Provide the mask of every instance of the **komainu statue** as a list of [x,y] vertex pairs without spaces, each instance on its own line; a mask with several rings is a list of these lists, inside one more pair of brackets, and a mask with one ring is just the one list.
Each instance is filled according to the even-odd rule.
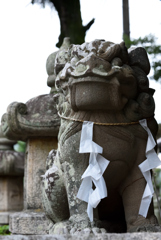
[[155,137],[158,126],[154,117],[155,106],[153,96],[154,90],[150,88],[147,76],[150,70],[150,65],[145,49],[140,47],[127,49],[124,42],[117,44],[102,40],[97,40],[79,45],[68,45],[67,41],[55,55],[54,71],[56,76],[55,82],[58,93],[54,96],[61,121],[58,138],[58,150],[50,152],[47,161],[47,171],[43,176],[42,193],[44,210],[52,223],[49,230],[49,234],[87,232],[96,233],[111,232],[160,231],[157,219],[154,214],[153,201],[152,169],[160,165],[160,161],[156,153]]

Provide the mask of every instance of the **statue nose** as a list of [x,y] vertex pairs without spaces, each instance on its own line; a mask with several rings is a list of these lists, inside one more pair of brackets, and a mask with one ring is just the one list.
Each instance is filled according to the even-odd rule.
[[102,59],[97,56],[93,53],[92,53],[78,62],[77,63],[75,69],[75,74],[73,75],[83,75],[88,73],[89,74],[102,76],[106,76],[107,74],[111,69],[111,64],[109,62]]

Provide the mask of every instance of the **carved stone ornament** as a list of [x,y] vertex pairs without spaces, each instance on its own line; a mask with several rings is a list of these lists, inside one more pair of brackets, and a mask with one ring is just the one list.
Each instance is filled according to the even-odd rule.
[[13,150],[13,145],[16,144],[16,141],[10,140],[6,138],[3,134],[0,125],[0,175],[3,176],[23,176],[24,174],[24,153],[20,153]]
[[[124,42],[117,44],[102,40],[96,40],[80,45],[67,45],[59,50],[54,58],[53,63],[57,93],[57,109],[61,119],[61,123],[58,136],[58,150],[50,153],[47,163],[47,170],[44,176],[42,188],[43,204],[46,214],[52,222],[49,228],[49,233],[54,234],[58,233],[97,232],[108,232],[159,231],[158,222],[154,214],[152,199],[153,191],[150,172],[152,168],[160,163],[154,150],[155,144],[154,140],[158,127],[154,115],[155,106],[153,96],[154,90],[150,88],[147,75],[151,69],[145,49],[140,47],[127,49]],[[151,166],[145,170],[148,160]],[[150,151],[147,145],[147,139],[151,146]],[[148,187],[148,195],[144,193]]]
[[1,121],[3,133],[10,139],[25,140],[32,137],[36,137],[41,136],[39,137],[52,136],[57,136],[59,128],[60,123],[60,119],[58,115],[57,116],[57,111],[55,105],[53,94],[47,94],[45,95],[41,95],[31,99],[25,104],[23,103],[14,102],[9,105],[7,109],[7,113],[5,113],[2,117]]
[[[24,176],[24,208],[22,212],[17,212],[11,215],[10,216],[10,231],[14,234],[39,234],[41,235],[46,233],[46,229],[49,221],[46,216],[42,208],[41,197],[41,175],[43,175],[45,171],[45,161],[49,153],[53,148],[57,148],[57,137],[59,129],[60,123],[60,118],[57,113],[54,97],[53,91],[50,92],[52,93],[38,96],[31,99],[25,103],[14,102],[9,105],[6,113],[2,117],[1,123],[2,125],[2,130],[5,136],[10,139],[26,141],[25,163]],[[47,70],[52,83],[53,84],[54,79],[52,76],[52,68],[51,61],[47,61]]]

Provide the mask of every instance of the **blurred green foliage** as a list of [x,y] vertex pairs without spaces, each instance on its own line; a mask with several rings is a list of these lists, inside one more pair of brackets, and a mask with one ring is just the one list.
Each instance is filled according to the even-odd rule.
[[10,235],[9,228],[9,226],[7,225],[2,225],[4,226],[0,226],[0,235]]
[[153,172],[154,174],[155,182],[158,195],[158,197],[161,197],[161,169],[160,168],[156,168],[156,170],[155,168]]
[[17,144],[14,145],[14,150],[18,152],[25,152],[26,148],[26,143],[22,141],[18,141]]

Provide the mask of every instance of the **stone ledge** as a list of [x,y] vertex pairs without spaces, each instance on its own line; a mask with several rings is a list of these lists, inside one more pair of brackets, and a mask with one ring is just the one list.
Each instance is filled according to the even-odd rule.
[[53,136],[57,137],[59,129],[60,123],[60,118],[57,113],[56,106],[54,99],[53,94],[45,94],[33,98],[26,102],[26,104],[18,102],[14,102],[10,104],[7,108],[7,112],[2,116],[1,123],[2,132],[8,139],[25,141],[29,138],[34,137],[46,137]]
[[[9,229],[14,235],[12,236],[19,236],[19,234],[25,234],[20,236],[34,235],[38,236],[47,234],[47,232],[46,230],[50,222],[47,218],[44,212],[31,210],[25,210],[27,211],[17,212],[16,212],[10,215],[9,222]],[[29,238],[21,238],[24,239],[31,239]],[[15,239],[17,240],[16,237]]]
[[143,233],[134,233],[116,234],[109,234],[85,235],[14,235],[4,236],[0,236],[0,240],[150,240],[161,240],[161,232],[155,233],[141,232]]

